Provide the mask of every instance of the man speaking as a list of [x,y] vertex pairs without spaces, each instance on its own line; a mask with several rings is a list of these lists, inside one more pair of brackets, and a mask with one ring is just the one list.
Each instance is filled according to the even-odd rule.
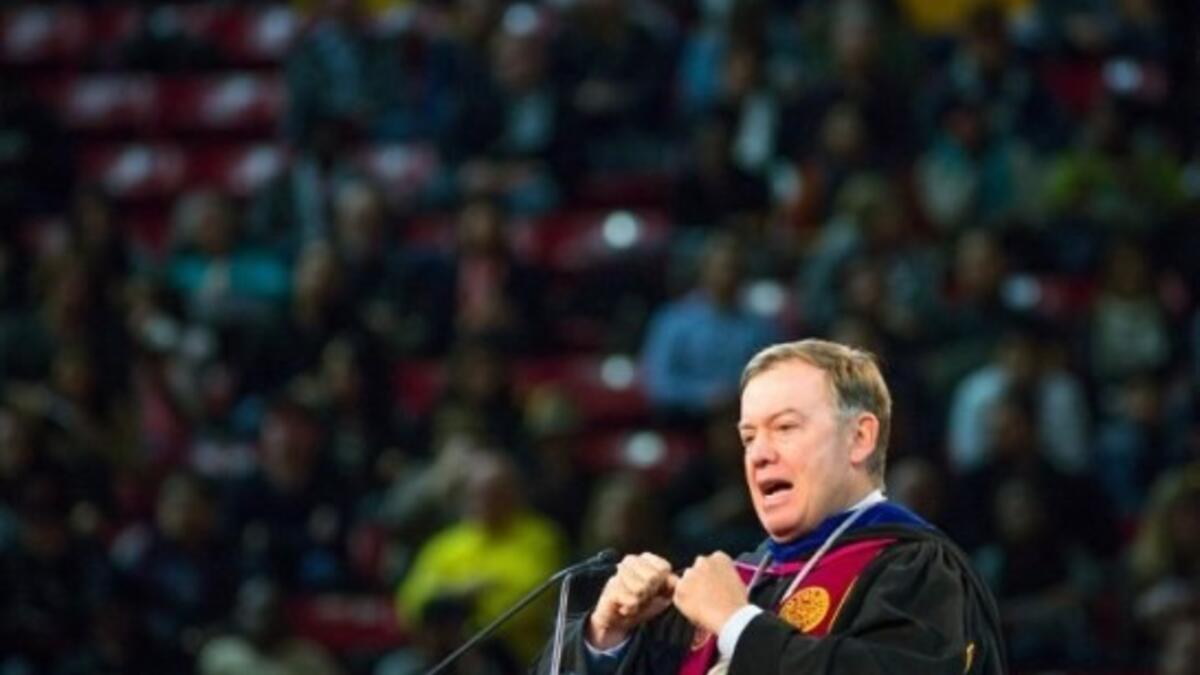
[[[936,529],[906,509],[887,501],[882,490],[892,401],[874,358],[868,353],[831,342],[811,339],[769,347],[755,356],[743,370],[739,431],[745,450],[745,476],[756,513],[768,536],[758,550],[733,560],[721,551],[697,558],[689,569],[676,573],[665,559],[651,553],[626,556],[606,584],[592,612],[570,624],[562,672],[583,675],[769,675],[831,673],[859,675],[886,673],[963,675],[1005,673],[999,621],[993,599],[960,550]],[[535,672],[548,674],[550,658],[544,655]]]

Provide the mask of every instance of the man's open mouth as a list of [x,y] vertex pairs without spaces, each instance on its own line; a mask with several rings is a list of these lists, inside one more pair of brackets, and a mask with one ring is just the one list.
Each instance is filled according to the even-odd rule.
[[759,483],[760,489],[765,498],[770,498],[786,492],[793,487],[791,482],[781,479],[768,479]]

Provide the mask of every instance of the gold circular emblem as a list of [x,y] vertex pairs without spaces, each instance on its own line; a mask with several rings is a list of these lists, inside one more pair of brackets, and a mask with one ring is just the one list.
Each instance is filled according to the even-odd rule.
[[780,610],[779,615],[787,622],[806,634],[818,626],[827,615],[831,604],[830,596],[827,590],[818,586],[809,586],[801,589],[785,602]]

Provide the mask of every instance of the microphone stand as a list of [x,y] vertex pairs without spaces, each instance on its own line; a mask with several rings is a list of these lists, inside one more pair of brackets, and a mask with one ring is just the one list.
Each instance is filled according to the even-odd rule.
[[555,619],[551,653],[551,664],[549,675],[559,675],[561,666],[566,618],[570,588],[574,575],[569,573],[564,578],[560,587],[558,606]]
[[[506,622],[536,599],[550,587],[565,578],[564,589],[569,586],[570,577],[576,573],[584,571],[594,571],[612,566],[619,555],[612,549],[605,549],[588,559],[561,569],[519,600],[431,669],[426,671],[425,675],[436,675],[442,672],[467,652],[489,637]],[[556,649],[561,652],[560,628],[556,627]],[[560,598],[560,606],[565,606],[566,598],[565,592]]]

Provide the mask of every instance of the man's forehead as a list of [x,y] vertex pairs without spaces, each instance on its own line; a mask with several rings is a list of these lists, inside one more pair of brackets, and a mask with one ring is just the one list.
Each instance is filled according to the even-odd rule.
[[748,418],[744,413],[738,421],[738,428],[749,426],[761,421],[768,421],[780,417],[789,416],[807,417],[808,415],[804,410],[797,406],[788,404],[786,401],[780,401],[778,406],[755,415],[754,413]]

